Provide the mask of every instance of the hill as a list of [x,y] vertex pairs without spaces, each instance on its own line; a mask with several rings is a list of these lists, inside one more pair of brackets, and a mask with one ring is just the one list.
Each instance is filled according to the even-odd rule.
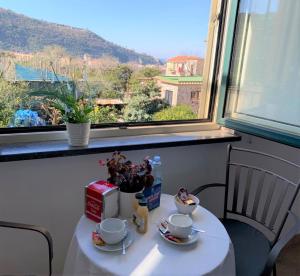
[[73,27],[44,21],[35,19],[1,8],[0,9],[0,49],[3,50],[29,53],[38,51],[47,46],[54,45],[58,45],[66,49],[71,55],[78,56],[83,56],[84,54],[88,54],[95,58],[107,55],[117,58],[121,62],[138,62],[144,64],[157,64],[158,60],[146,54],[141,54],[117,45],[104,39],[98,35],[88,30]]

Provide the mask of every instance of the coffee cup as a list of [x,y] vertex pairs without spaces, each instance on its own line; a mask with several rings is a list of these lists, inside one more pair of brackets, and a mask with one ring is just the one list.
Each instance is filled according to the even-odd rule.
[[192,219],[187,215],[181,214],[174,214],[168,217],[168,230],[173,236],[181,238],[188,238],[192,231],[192,227],[193,223]]
[[100,223],[96,225],[96,229],[97,233],[101,236],[105,243],[110,244],[114,244],[118,243],[122,240],[124,239],[127,234],[127,221],[116,218],[109,218],[105,219]]

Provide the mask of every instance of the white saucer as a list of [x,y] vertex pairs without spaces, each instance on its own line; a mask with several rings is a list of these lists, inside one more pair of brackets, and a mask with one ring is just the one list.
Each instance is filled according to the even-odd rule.
[[195,243],[198,239],[198,232],[194,231],[188,236],[188,238],[183,240],[183,242],[179,243],[173,241],[168,239],[169,238],[166,238],[164,234],[159,230],[158,231],[162,238],[168,242],[176,245],[183,246]]
[[116,244],[106,244],[102,246],[97,245],[93,244],[98,250],[109,252],[119,251],[123,249],[123,242],[124,241],[125,248],[129,247],[132,244],[133,240],[133,236],[130,230],[129,229],[127,235],[124,239],[124,240],[120,242]]

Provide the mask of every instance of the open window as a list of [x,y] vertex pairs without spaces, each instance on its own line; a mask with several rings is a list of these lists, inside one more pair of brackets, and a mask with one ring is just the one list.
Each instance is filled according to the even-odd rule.
[[218,122],[231,128],[295,146],[299,145],[300,123],[299,70],[299,54],[300,38],[297,28],[300,16],[300,6],[297,1],[265,0],[242,0],[240,1],[232,1],[228,9],[227,32],[223,54],[223,67],[220,73],[220,97],[218,114],[219,118]]
[[[63,18],[59,19],[53,15],[53,21],[49,23],[49,15],[40,11],[39,16],[42,21],[36,19],[30,14],[22,14],[22,5],[16,6],[8,3],[6,7],[0,9],[0,22],[5,34],[1,42],[0,63],[0,133],[45,131],[65,129],[62,114],[43,93],[59,93],[62,89],[74,94],[86,101],[90,101],[94,108],[90,118],[94,128],[127,126],[209,122],[212,118],[214,98],[211,85],[215,68],[215,58],[220,38],[220,25],[224,7],[223,1],[213,0],[193,1],[189,4],[178,1],[171,5],[154,0],[137,6],[135,2],[127,1],[123,8],[129,12],[122,14],[124,25],[131,21],[131,27],[127,33],[128,41],[136,41],[137,44],[130,45],[134,50],[128,49],[101,37],[102,33],[96,28],[99,17],[94,19],[95,29],[91,31],[66,24]],[[92,10],[88,13],[88,6],[80,7],[78,2],[74,8],[82,10],[81,19],[75,21],[81,26],[88,23],[90,18],[95,16]],[[160,20],[164,23],[171,22],[176,25],[169,28],[156,28],[155,34],[147,27],[154,20]],[[134,39],[138,31],[149,40],[150,48],[145,44]],[[115,4],[105,4],[107,14],[113,13]],[[157,4],[163,15],[149,14],[149,10],[157,10]],[[108,20],[115,20],[114,13],[103,22],[108,26],[113,23]],[[131,10],[143,15],[143,23],[138,16],[132,17]],[[177,14],[185,20],[175,23],[173,18]],[[146,26],[139,28],[135,27],[141,24]],[[151,48],[147,54],[141,53]],[[35,6],[33,10],[40,9]],[[71,17],[70,22],[74,21]]]

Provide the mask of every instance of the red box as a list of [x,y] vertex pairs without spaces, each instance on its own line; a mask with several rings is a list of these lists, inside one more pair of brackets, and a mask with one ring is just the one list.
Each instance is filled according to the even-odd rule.
[[119,194],[118,187],[114,185],[109,183],[106,181],[101,180],[97,181],[91,183],[85,187],[85,213],[88,218],[96,222],[99,222],[105,218],[114,217],[118,216],[119,209],[118,206],[118,202]]

